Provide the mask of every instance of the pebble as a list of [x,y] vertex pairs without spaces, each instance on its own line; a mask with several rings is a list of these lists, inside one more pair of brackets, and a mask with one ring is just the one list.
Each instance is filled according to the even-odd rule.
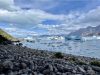
[[[53,58],[52,56],[54,53],[46,51],[42,51],[30,49],[26,47],[19,46],[13,45],[0,45],[0,75],[96,75],[100,74],[100,67],[96,66],[84,65],[78,65],[77,63],[77,65],[73,62],[69,60],[59,59]],[[76,58],[85,62],[85,60],[89,62],[93,59],[82,57],[78,57]],[[71,57],[71,55],[67,55],[63,58],[67,58]]]
[[20,66],[21,69],[26,69],[27,67],[28,66],[24,63],[21,63]]

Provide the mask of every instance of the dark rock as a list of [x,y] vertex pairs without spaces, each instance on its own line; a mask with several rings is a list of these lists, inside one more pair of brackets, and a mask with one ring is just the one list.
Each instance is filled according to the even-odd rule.
[[13,63],[10,61],[8,60],[3,63],[4,68],[13,69]]
[[100,67],[94,66],[92,66],[92,69],[95,71],[100,72]]
[[54,66],[53,65],[54,71],[54,72],[58,72],[58,69]]
[[43,71],[43,74],[46,75],[50,75],[50,73],[51,73],[49,69],[47,69]]
[[[27,48],[21,46],[11,45],[0,45],[0,58],[1,56],[0,61],[0,75],[2,74],[7,75],[99,75],[100,73],[100,67],[95,66],[87,64],[85,65],[80,65],[75,63],[75,61],[70,60],[60,59],[52,58],[51,56],[55,54],[53,52],[43,51],[35,50]],[[85,62],[87,61],[90,62],[93,60],[96,60],[97,62],[97,59],[93,59],[84,57],[78,57],[74,56],[74,57],[79,59]],[[69,58],[73,58],[73,56],[69,55],[64,55],[64,57]]]
[[53,71],[53,66],[51,64],[47,64],[45,67],[45,69],[50,69],[48,70]]
[[56,64],[55,66],[56,66],[59,72],[64,72],[64,69],[63,71],[64,67],[64,66],[60,64]]
[[23,69],[27,68],[27,65],[24,63],[20,63],[20,68]]

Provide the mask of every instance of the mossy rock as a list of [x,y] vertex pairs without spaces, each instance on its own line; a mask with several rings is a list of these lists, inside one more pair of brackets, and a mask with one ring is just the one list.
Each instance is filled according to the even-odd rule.
[[75,62],[76,64],[81,65],[87,65],[87,63],[83,61],[79,61],[79,60]]
[[64,57],[62,53],[60,52],[56,52],[54,55],[55,58],[63,58]]
[[91,65],[100,67],[100,61],[94,61],[90,62],[90,66]]
[[12,36],[1,29],[0,30],[0,43],[7,41],[17,41],[17,39],[13,37]]

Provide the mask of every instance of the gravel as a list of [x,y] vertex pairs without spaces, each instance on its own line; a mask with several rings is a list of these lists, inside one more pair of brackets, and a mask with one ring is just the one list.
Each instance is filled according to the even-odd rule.
[[[89,64],[90,62],[95,60],[98,61],[99,61],[99,59],[86,57],[81,56],[77,56],[65,54],[62,55],[64,56],[61,60],[59,57],[59,59],[54,57],[55,52],[50,52],[43,50],[45,51],[41,50],[31,49],[29,48],[16,45],[12,45],[8,44],[10,45],[0,45],[0,75],[100,75],[100,67],[98,66],[94,66]],[[75,62],[81,62],[79,61],[84,62],[86,63],[84,64],[78,64]]]

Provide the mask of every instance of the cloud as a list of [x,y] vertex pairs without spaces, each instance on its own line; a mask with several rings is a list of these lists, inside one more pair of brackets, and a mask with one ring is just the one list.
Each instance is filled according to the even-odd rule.
[[35,9],[39,9],[44,10],[51,9],[55,7],[59,4],[61,3],[59,1],[61,0],[55,1],[57,0],[15,0],[16,4],[17,6],[18,4],[21,8],[25,8],[26,10],[26,8]]
[[10,10],[10,11],[19,9],[19,7],[15,6],[14,1],[15,0],[0,0],[0,9]]
[[[79,19],[80,19],[80,23],[91,24],[91,25],[95,26],[99,24],[100,24],[100,12],[99,14],[100,10],[100,6],[99,6],[95,9],[93,9],[88,12],[88,13],[81,15]],[[93,24],[94,24],[95,25],[93,25]]]
[[31,26],[36,25],[40,23],[42,23],[42,21],[49,20],[47,19],[62,21],[64,16],[65,15],[55,15],[48,13],[45,12],[41,10],[34,10],[36,9],[32,10],[21,10],[15,11],[1,10],[0,8],[0,22],[12,23],[13,24],[16,26],[23,27],[25,27],[25,24],[27,26]]
[[64,16],[66,17],[62,18],[64,19],[62,23],[63,24],[55,25],[51,25],[53,26],[47,25],[42,25],[41,23],[40,27],[48,30],[49,32],[47,33],[52,34],[67,34],[71,32],[79,29],[80,28],[84,28],[90,26],[95,26],[100,25],[100,12],[99,14],[100,10],[100,6],[99,6],[94,9],[92,9],[87,12],[82,12],[76,11],[78,12],[72,12]]
[[18,28],[12,27],[7,27],[3,29],[8,32],[10,34],[16,37],[25,37],[29,36],[38,35],[38,33],[33,31],[30,31]]
[[[21,29],[21,28],[26,29],[27,29],[28,32],[30,28],[32,30],[33,30],[34,33],[34,29],[43,29],[49,31],[45,33],[47,33],[52,34],[50,33],[55,34],[67,34],[72,31],[77,30],[77,29],[89,26],[95,26],[100,24],[100,7],[98,6],[97,8],[89,10],[89,11],[85,12],[81,11],[83,12],[77,11],[72,11],[68,14],[53,14],[45,11],[41,9],[35,9],[38,7],[39,7],[42,5],[38,6],[37,5],[41,4],[40,3],[40,1],[43,5],[41,6],[44,6],[40,8],[42,8],[46,5],[44,4],[46,1],[47,5],[49,3],[51,3],[50,7],[48,7],[49,5],[45,9],[53,8],[55,6],[51,6],[54,1],[57,1],[55,0],[29,0],[29,1],[34,3],[34,1],[36,5],[36,8],[29,9],[30,10],[23,9],[17,5],[16,7],[15,3],[16,4],[14,0],[0,0],[0,22],[7,23],[8,23],[9,27],[11,24],[11,26],[19,28],[20,30],[18,30],[19,31],[24,32],[22,33],[26,32],[25,30],[21,30]],[[60,22],[55,25],[56,24],[49,25],[49,23],[46,25],[43,24],[44,20],[45,21],[47,20],[58,21]],[[18,31],[16,30],[14,29],[10,29],[11,32],[11,30],[13,30]],[[23,1],[25,0],[21,0]],[[8,30],[9,31],[9,29],[6,30]],[[27,4],[27,1],[26,2]]]
[[[64,15],[53,15],[55,14],[48,13],[44,11],[39,9],[36,9],[24,10],[20,8],[19,9],[15,9],[19,7],[17,6],[15,6],[14,0],[10,0],[4,1],[5,0],[0,0],[0,22],[7,23],[8,23],[9,27],[10,26],[21,28],[24,28],[22,29],[27,28],[25,29],[32,28],[33,26],[33,29],[35,25],[36,26],[39,28],[41,27],[37,26],[42,23],[43,21],[48,20],[54,20],[61,21],[61,23],[64,17]],[[13,28],[13,29],[11,27],[10,32],[13,30],[18,31],[17,30]],[[41,29],[43,28],[42,26]],[[7,30],[9,31],[8,28]]]

